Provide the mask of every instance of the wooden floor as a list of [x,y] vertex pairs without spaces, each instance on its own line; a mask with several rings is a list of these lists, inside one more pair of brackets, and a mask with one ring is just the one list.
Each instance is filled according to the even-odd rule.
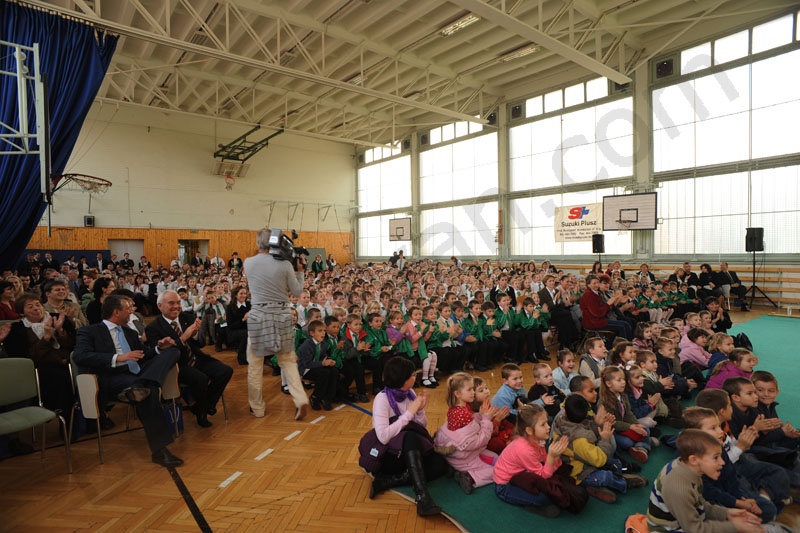
[[[246,367],[237,366],[233,352],[222,352],[218,357],[235,368],[235,374],[225,394],[230,418],[226,424],[221,411],[211,419],[215,426],[201,430],[189,415],[184,433],[170,448],[186,462],[177,472],[213,531],[383,532],[388,531],[442,532],[459,530],[443,517],[419,519],[413,504],[390,492],[370,501],[368,497],[370,479],[357,465],[357,443],[362,434],[371,427],[371,418],[365,412],[347,405],[330,412],[312,412],[306,422],[294,422],[291,399],[279,391],[279,377],[265,376],[266,418],[257,419],[249,415],[246,397]],[[106,464],[99,464],[96,439],[83,440],[72,447],[75,473],[67,476],[62,446],[49,449],[43,462],[37,454],[0,461],[0,531],[198,531],[197,524],[168,470],[151,463],[149,451],[141,429],[107,436],[104,440]],[[444,391],[429,391],[429,429],[434,430],[444,422],[446,408]],[[800,525],[800,505],[792,505],[783,512],[781,519],[792,526]],[[760,307],[747,314],[733,313],[735,324],[758,316],[772,310]],[[499,371],[482,373],[495,391],[500,383]],[[120,405],[110,412],[120,428],[124,426],[124,412]],[[371,404],[359,404],[369,411]]]

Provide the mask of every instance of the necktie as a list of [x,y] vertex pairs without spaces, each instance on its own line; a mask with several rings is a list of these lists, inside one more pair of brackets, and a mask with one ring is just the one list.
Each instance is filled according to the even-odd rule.
[[[177,321],[171,321],[170,324],[172,328],[178,336],[178,341],[181,345],[185,345],[184,344],[181,338],[182,333],[179,326]],[[188,366],[194,366],[196,359],[190,348],[189,348],[189,353]]]
[[[119,343],[123,354],[132,351],[122,329],[122,327],[118,326],[115,328],[117,337]],[[141,372],[141,368],[139,364],[134,360],[124,361],[129,368],[130,372],[134,374],[138,374]]]

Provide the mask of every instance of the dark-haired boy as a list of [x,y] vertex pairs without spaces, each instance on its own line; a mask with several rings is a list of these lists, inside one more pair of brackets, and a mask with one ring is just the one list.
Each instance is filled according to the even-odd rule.
[[372,313],[367,316],[367,324],[364,329],[366,333],[366,341],[370,346],[369,351],[370,355],[362,360],[365,368],[369,369],[372,373],[372,394],[377,395],[383,388],[383,371],[386,360],[395,354],[394,350],[383,327],[384,317],[378,313]]
[[298,353],[298,365],[300,375],[314,382],[314,391],[310,399],[312,409],[317,410],[321,409],[332,410],[332,401],[336,393],[339,372],[336,366],[336,361],[332,358],[328,357],[327,346],[325,342],[326,328],[322,321],[314,320],[308,324],[309,339],[304,342]]
[[760,519],[750,512],[739,509],[730,509],[705,501],[702,492],[702,474],[711,479],[718,479],[724,464],[721,445],[715,437],[698,429],[686,429],[677,439],[679,458],[667,463],[661,470],[653,485],[647,513],[647,522],[651,533],[682,531],[691,532],[763,532]]

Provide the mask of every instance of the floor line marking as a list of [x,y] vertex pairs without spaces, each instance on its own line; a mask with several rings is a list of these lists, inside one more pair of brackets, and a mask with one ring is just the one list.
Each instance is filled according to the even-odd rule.
[[316,424],[326,418],[325,417],[323,414],[323,416],[319,416],[319,417],[311,421],[310,424]]
[[269,448],[257,456],[255,458],[256,461],[260,461],[261,460],[265,457],[270,454],[274,451],[272,448]]
[[303,432],[300,430],[298,430],[293,432],[283,439],[286,441],[288,441],[292,439],[301,433]]
[[235,480],[243,474],[244,473],[240,471],[236,471],[235,473],[230,476],[225,480],[221,483],[219,484],[219,488],[223,488],[226,487]]

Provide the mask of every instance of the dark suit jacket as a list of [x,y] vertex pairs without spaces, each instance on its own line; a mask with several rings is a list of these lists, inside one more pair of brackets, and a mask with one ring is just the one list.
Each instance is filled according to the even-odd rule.
[[498,294],[503,292],[510,297],[510,306],[515,308],[517,304],[516,293],[515,289],[508,285],[505,290],[506,291],[501,291],[498,286],[493,287],[490,291],[489,297],[491,301],[497,305],[497,298]]
[[132,271],[134,267],[134,261],[131,259],[124,259],[124,258],[117,264],[121,267]]
[[538,293],[541,305],[547,304],[548,308],[552,313],[552,310],[558,306],[565,307],[563,302],[556,304],[550,294],[546,287],[541,289]]
[[[176,347],[180,350],[181,354],[179,361],[179,365],[184,365],[188,363],[191,355],[189,346],[181,341],[180,337],[171,326],[167,320],[162,315],[158,315],[145,329],[145,334],[151,346],[154,347],[159,340],[166,337],[172,338],[176,342]],[[178,318],[183,331],[184,326],[184,322]]]
[[[77,332],[77,337],[73,357],[81,372],[100,374],[106,374],[129,373],[129,367],[124,364],[112,367],[112,359],[117,354],[111,334],[103,321],[81,328]],[[146,349],[140,340],[136,332],[126,326],[121,327],[132,350],[141,350],[145,351],[145,356],[139,363],[149,360],[157,355],[154,349]]]

